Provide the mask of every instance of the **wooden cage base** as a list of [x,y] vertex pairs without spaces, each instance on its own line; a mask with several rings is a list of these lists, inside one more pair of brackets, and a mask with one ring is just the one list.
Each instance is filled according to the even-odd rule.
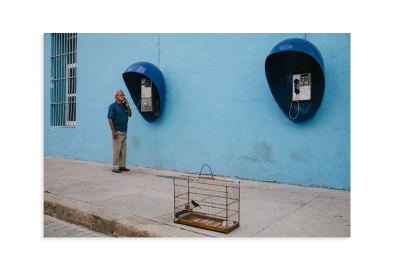
[[174,222],[197,227],[208,229],[221,232],[228,233],[235,229],[235,228],[239,227],[239,223],[235,221],[233,221],[233,225],[227,228],[224,226],[222,226],[222,223],[227,220],[219,218],[217,218],[205,215],[194,214],[190,212],[180,216],[180,218],[174,218]]

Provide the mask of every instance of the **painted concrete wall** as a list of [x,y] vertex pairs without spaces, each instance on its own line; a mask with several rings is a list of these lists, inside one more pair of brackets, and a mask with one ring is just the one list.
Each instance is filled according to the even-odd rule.
[[307,34],[306,38],[318,48],[324,58],[326,83],[324,99],[315,117],[308,123],[296,124],[288,120],[282,113],[274,100],[265,77],[264,66],[265,60],[272,48],[282,40],[293,37],[304,38],[304,34],[78,34],[77,114],[75,128],[51,127],[50,120],[51,35],[44,34],[44,155],[112,163],[111,133],[107,119],[107,108],[114,100],[113,92],[119,88],[129,95],[121,74],[133,63],[144,61],[152,63],[160,68],[166,80],[166,100],[163,113],[155,124],[149,124],[135,110],[128,124],[128,153],[127,164],[193,173],[198,173],[204,164],[210,165],[214,174],[232,177],[350,190],[350,34]]

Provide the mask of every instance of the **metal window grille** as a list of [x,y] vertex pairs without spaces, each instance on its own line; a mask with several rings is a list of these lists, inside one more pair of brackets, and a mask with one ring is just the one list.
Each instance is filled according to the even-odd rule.
[[76,117],[76,90],[77,56],[77,33],[52,33],[52,66],[51,89],[51,126],[71,127],[75,127]]

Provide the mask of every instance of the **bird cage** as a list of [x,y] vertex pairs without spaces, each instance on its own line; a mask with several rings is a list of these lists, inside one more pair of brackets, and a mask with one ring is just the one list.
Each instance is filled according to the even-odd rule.
[[228,233],[239,226],[240,222],[240,182],[236,182],[228,180],[217,179],[213,177],[203,176],[198,176],[182,175],[180,180],[174,180],[174,222],[187,225]]

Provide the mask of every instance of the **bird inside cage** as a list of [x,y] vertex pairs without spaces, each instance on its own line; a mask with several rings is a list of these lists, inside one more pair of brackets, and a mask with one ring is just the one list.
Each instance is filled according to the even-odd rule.
[[[192,200],[191,203],[193,204],[194,208],[193,209],[197,207],[201,207],[200,208],[202,207],[196,202]],[[192,210],[193,215],[192,216],[192,220],[194,220],[194,211]]]
[[201,209],[201,206],[196,202],[192,200],[191,202],[194,206],[195,207],[200,207]]

